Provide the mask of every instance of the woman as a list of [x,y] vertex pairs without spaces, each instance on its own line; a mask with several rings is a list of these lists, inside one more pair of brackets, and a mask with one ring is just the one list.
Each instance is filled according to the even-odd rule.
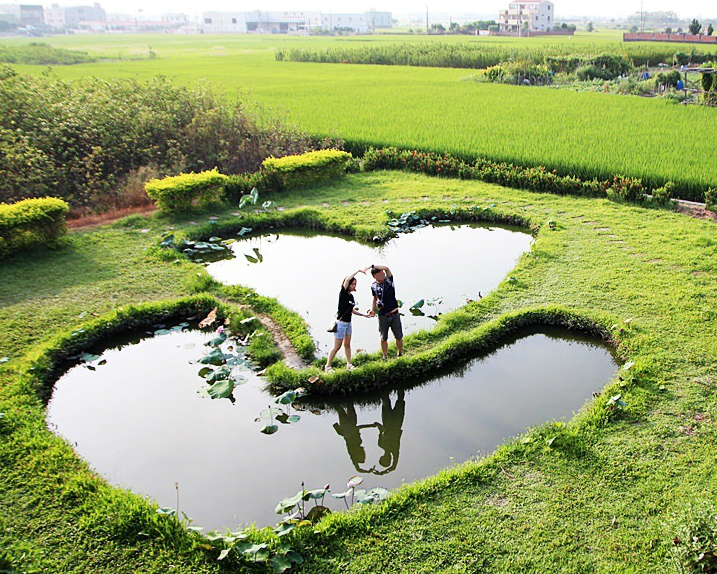
[[355,302],[353,294],[356,290],[357,281],[355,277],[357,273],[365,273],[367,269],[359,269],[344,279],[342,283],[338,302],[337,327],[334,333],[334,344],[328,356],[324,371],[328,372],[332,372],[331,364],[337,352],[343,344],[347,362],[347,369],[351,370],[354,368],[351,362],[351,347],[350,349],[352,330],[351,321],[352,315],[356,315],[366,317],[369,315],[361,313],[355,309]]

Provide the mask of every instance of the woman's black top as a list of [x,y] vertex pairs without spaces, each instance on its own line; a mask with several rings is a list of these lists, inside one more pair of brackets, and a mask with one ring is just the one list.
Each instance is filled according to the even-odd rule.
[[354,296],[342,285],[339,295],[337,319],[344,322],[351,322],[352,312],[355,305]]

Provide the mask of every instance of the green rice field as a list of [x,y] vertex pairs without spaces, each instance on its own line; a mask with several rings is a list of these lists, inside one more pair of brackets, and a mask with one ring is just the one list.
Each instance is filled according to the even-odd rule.
[[[65,78],[132,76],[145,79],[162,73],[186,85],[206,80],[226,91],[228,97],[243,96],[272,111],[278,110],[305,130],[318,135],[338,136],[350,142],[368,145],[391,145],[509,161],[524,165],[544,165],[561,173],[603,178],[618,173],[639,177],[653,187],[672,180],[688,195],[699,199],[706,188],[717,185],[717,174],[712,157],[711,128],[716,110],[697,106],[681,106],[657,99],[484,84],[467,81],[469,70],[278,62],[274,56],[277,47],[326,47],[337,45],[395,42],[505,42],[521,46],[534,41],[536,48],[569,42],[582,50],[593,44],[597,52],[615,44],[615,35],[607,33],[563,38],[534,39],[451,37],[392,36],[332,38],[293,38],[225,36],[96,36],[51,37],[46,41],[59,47],[80,49],[111,60],[96,63],[53,68],[53,74]],[[44,73],[45,67],[15,66],[22,73]],[[676,45],[678,50],[689,51],[689,45]],[[150,48],[158,57],[147,59]]]

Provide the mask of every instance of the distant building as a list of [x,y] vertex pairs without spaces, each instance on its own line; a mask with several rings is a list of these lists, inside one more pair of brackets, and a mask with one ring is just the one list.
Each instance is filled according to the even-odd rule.
[[374,10],[362,13],[321,13],[321,27],[331,31],[338,29],[350,29],[357,33],[365,33],[372,32],[380,28],[391,28],[393,23],[391,12],[380,12]]
[[528,31],[543,32],[552,31],[555,22],[554,15],[554,4],[547,0],[527,0],[520,2],[510,2],[508,10],[499,11],[498,23],[501,32],[519,34],[527,27]]
[[76,29],[80,27],[80,23],[103,23],[107,21],[107,16],[105,11],[99,3],[95,3],[91,6],[62,6],[54,3],[45,12],[45,22],[49,27],[56,28],[61,28]]
[[15,23],[21,26],[43,26],[45,22],[43,6],[39,5],[13,4],[0,5],[0,14],[5,15],[1,19]]
[[207,34],[238,33],[295,34],[307,33],[312,29],[350,29],[358,33],[364,33],[371,32],[378,28],[392,28],[392,18],[390,12],[383,12],[371,11],[358,14],[324,14],[313,11],[292,11],[272,12],[255,10],[247,12],[205,12],[202,17],[203,27],[203,32]]

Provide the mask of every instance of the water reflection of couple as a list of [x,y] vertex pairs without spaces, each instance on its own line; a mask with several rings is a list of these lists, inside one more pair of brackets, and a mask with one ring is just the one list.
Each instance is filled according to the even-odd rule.
[[[405,409],[404,390],[398,389],[395,405],[391,405],[390,390],[383,391],[381,399],[381,423],[377,422],[359,425],[355,408],[353,403],[335,406],[340,421],[333,425],[336,432],[344,438],[351,461],[358,472],[380,475],[388,474],[397,468]],[[361,431],[368,428],[379,428],[378,446],[384,451],[379,460],[379,464],[384,468],[377,470],[375,465],[368,469],[360,467],[366,461],[366,453],[362,443]]]
[[[394,278],[389,268],[381,265],[372,265],[364,269],[360,269],[349,275],[343,280],[339,296],[336,326],[334,333],[334,344],[329,353],[324,370],[328,372],[332,371],[331,363],[343,344],[347,362],[347,369],[354,369],[351,360],[351,344],[352,330],[351,319],[353,315],[365,317],[374,317],[378,310],[378,323],[381,340],[381,347],[383,359],[387,359],[388,341],[388,331],[391,330],[396,340],[397,354],[400,358],[403,351],[403,335],[398,303],[395,293]],[[368,313],[364,314],[357,310],[353,293],[356,291],[357,281],[356,276],[359,272],[364,274],[370,269],[374,280],[371,289],[373,297],[372,305]]]

